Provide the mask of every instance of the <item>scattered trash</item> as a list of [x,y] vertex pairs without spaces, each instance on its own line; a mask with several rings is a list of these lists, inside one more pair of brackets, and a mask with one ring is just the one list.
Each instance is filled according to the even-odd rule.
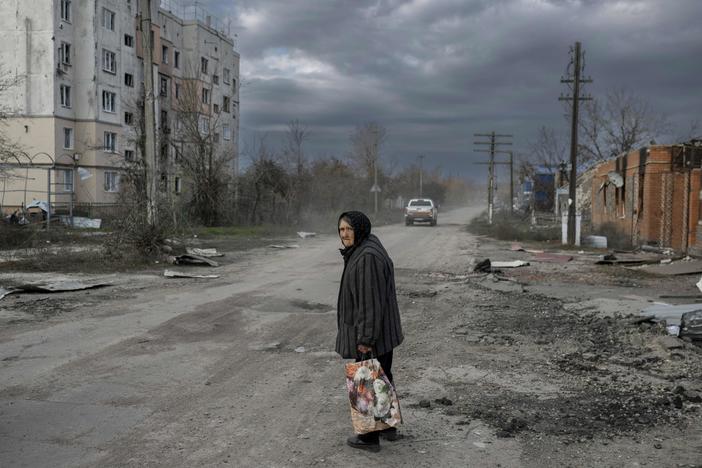
[[307,232],[301,231],[296,234],[301,238],[303,239],[316,236],[316,233],[314,232]]
[[299,248],[299,245],[295,244],[282,245],[278,244],[272,244],[268,247],[279,249],[292,249]]
[[680,326],[678,325],[668,325],[666,328],[667,331],[669,335],[676,336],[676,337],[679,336],[680,330]]
[[219,278],[219,275],[202,275],[179,272],[171,270],[164,270],[164,276],[170,278],[199,278],[210,279]]
[[423,408],[429,408],[431,405],[430,401],[426,399],[423,399],[419,401],[419,406]]
[[491,270],[491,261],[488,259],[484,259],[486,260],[479,261],[475,266],[473,270],[475,272],[482,272],[489,273]]
[[584,245],[595,248],[607,248],[607,236],[601,236],[591,235],[584,238]]
[[306,350],[304,346],[296,347],[294,351],[298,353],[302,353],[306,352]]
[[646,245],[642,245],[638,248],[642,251],[656,253],[670,256],[674,255],[674,250],[670,248],[663,248],[655,246]]
[[207,248],[203,249],[199,248],[186,248],[186,252],[191,255],[194,255],[204,257],[223,257],[224,255],[223,253],[219,253],[215,248]]
[[217,262],[208,258],[199,255],[187,254],[176,256],[169,256],[168,259],[169,263],[176,265],[206,265],[214,267],[220,266]]
[[660,264],[667,264],[672,263],[672,259],[668,258],[660,260]]
[[491,262],[491,268],[515,268],[525,266],[530,266],[529,262],[527,262],[520,260],[513,261],[503,261]]

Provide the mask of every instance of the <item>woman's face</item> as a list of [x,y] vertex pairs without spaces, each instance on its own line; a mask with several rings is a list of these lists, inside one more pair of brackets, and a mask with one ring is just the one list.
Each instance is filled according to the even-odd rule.
[[353,228],[346,220],[342,219],[339,224],[339,235],[343,245],[346,247],[351,247],[354,243],[354,232]]

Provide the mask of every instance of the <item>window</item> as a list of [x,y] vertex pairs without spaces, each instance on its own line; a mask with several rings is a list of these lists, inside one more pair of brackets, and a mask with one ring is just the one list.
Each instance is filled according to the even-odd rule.
[[60,103],[62,107],[70,108],[71,106],[71,87],[66,85],[60,85]]
[[161,76],[160,79],[160,96],[167,97],[168,95],[169,81],[167,77]]
[[164,110],[162,110],[160,115],[161,117],[160,121],[162,129],[163,128],[167,128],[168,126],[168,112]]
[[103,110],[107,112],[114,113],[115,111],[116,93],[104,90],[102,92],[102,106]]
[[63,169],[59,171],[62,175],[61,179],[62,179],[63,183],[61,184],[64,192],[73,192],[73,170],[69,169]]
[[206,88],[203,88],[202,93],[202,103],[205,104],[209,104],[210,102],[210,90]]
[[60,12],[61,18],[63,21],[70,22],[71,20],[71,0],[61,0],[60,5]]
[[130,87],[134,87],[134,80],[133,75],[129,73],[125,73],[124,78],[124,82],[125,86]]
[[201,58],[201,73],[205,74],[205,76],[208,72],[207,70],[208,68],[208,61],[206,58],[202,57]]
[[180,67],[180,52],[178,51],[174,51],[174,67],[177,69],[181,68]]
[[125,150],[124,152],[124,156],[126,161],[131,162],[135,160],[134,157],[134,151],[132,150]]
[[105,8],[103,8],[103,12],[102,25],[106,29],[114,31],[115,29],[115,13]]
[[237,92],[237,91],[236,78],[232,79],[232,89],[234,94],[238,93]]
[[229,126],[230,125],[223,125],[222,128],[223,135],[223,139],[227,141],[231,140],[231,130]]
[[71,44],[64,42],[62,42],[59,49],[59,60],[62,65],[71,65]]
[[230,99],[228,96],[224,96],[223,99],[223,103],[222,107],[224,112],[229,113],[230,111]]
[[220,134],[218,133],[214,133],[213,140],[214,143],[217,144],[219,143],[220,139]]
[[102,57],[103,61],[103,70],[110,73],[115,74],[116,72],[116,58],[115,53],[105,49],[103,49]]
[[162,46],[162,63],[167,64],[169,63],[169,59],[168,61],[169,55],[169,48],[166,46]]
[[213,111],[215,114],[219,114],[220,110],[219,106],[218,104],[214,104],[213,107]]
[[65,128],[64,126],[63,131],[63,149],[72,149],[73,147],[73,129],[71,128]]
[[219,83],[219,76],[217,75],[213,75],[213,83],[216,85],[220,84]]
[[112,152],[112,153],[116,152],[116,142],[117,134],[113,132],[104,132],[104,143],[103,150],[106,152]]
[[199,123],[199,130],[202,135],[208,135],[209,133],[209,120],[204,116],[200,116]]
[[119,189],[119,173],[112,171],[106,171],[104,174],[104,191],[109,192],[117,192]]
[[133,123],[133,113],[129,112],[125,112],[124,115],[124,123],[128,125],[134,124]]
[[182,185],[181,178],[177,176],[174,179],[174,187],[175,193],[181,193],[182,189]]
[[180,85],[179,83],[175,83],[175,97],[176,99],[180,98]]
[[226,68],[224,68],[223,71],[223,80],[225,84],[229,84],[230,82],[230,70]]
[[128,34],[125,34],[124,37],[124,45],[127,47],[134,47],[134,37]]

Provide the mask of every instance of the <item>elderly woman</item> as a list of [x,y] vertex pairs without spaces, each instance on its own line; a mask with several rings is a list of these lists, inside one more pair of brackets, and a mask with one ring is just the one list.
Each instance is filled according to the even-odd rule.
[[[365,214],[357,211],[349,211],[341,214],[338,221],[338,232],[344,248],[340,250],[344,260],[344,268],[339,289],[337,309],[337,320],[338,332],[336,342],[336,350],[342,357],[359,361],[370,356],[377,358],[389,380],[393,383],[392,368],[393,349],[402,343],[403,336],[396,294],[393,263],[379,239],[371,233],[371,222]],[[398,436],[395,427],[385,430],[352,436],[346,441],[351,447],[374,451],[380,450],[379,435],[388,440],[396,440]]]

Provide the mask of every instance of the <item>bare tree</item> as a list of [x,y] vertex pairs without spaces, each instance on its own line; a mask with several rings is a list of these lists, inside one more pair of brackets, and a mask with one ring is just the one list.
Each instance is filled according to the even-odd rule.
[[369,122],[357,127],[350,137],[352,146],[351,158],[359,169],[365,173],[369,179],[373,179],[373,173],[378,157],[380,148],[386,137],[386,128],[375,122]]
[[285,150],[286,158],[295,165],[295,177],[293,181],[293,189],[290,194],[294,200],[296,219],[299,223],[302,207],[302,203],[304,196],[304,188],[306,185],[304,182],[304,155],[303,146],[305,141],[309,138],[310,132],[299,120],[293,120],[288,123],[288,130],[286,134],[286,146]]
[[205,102],[203,88],[208,89],[209,99],[211,101],[212,87],[197,79],[184,79],[181,83],[180,97],[176,105],[175,130],[167,140],[175,152],[177,164],[183,171],[192,188],[191,203],[197,218],[207,225],[213,225],[218,222],[227,188],[228,176],[228,168],[233,155],[224,152],[218,142],[220,126],[219,115],[211,111],[213,103]]
[[529,145],[531,153],[530,158],[531,162],[535,164],[544,166],[553,171],[557,168],[560,163],[566,159],[567,155],[567,143],[564,138],[560,135],[552,128],[541,126],[538,131],[536,140]]
[[666,117],[656,113],[645,99],[638,97],[624,89],[618,89],[607,94],[604,102],[593,100],[584,105],[584,114],[579,123],[581,134],[579,149],[581,162],[599,161],[608,159],[614,155],[628,152],[648,144],[652,141],[659,139],[669,130],[669,124]]
[[[23,153],[23,147],[18,143],[9,138],[2,129],[1,126],[5,125],[4,121],[15,112],[8,104],[0,104],[0,176],[7,177],[6,169],[1,165],[9,162],[16,161],[19,156]],[[4,71],[0,67],[0,98],[8,95],[15,86],[19,85],[22,81],[22,77],[17,75],[13,75],[9,72]]]

